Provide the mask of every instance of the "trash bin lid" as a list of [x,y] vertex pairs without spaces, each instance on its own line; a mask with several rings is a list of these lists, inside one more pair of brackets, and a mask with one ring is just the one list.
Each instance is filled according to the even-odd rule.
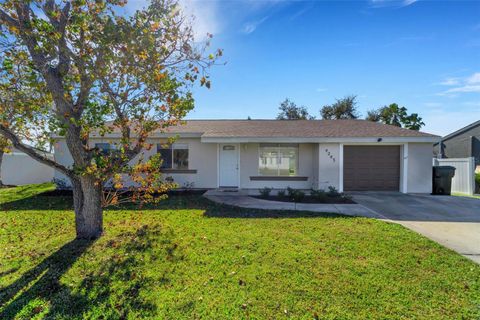
[[456,168],[452,166],[434,166],[433,168],[433,172],[434,176],[438,178],[445,177],[451,177],[455,176],[455,174]]
[[442,171],[455,171],[456,169],[455,167],[451,166],[434,166],[435,170]]

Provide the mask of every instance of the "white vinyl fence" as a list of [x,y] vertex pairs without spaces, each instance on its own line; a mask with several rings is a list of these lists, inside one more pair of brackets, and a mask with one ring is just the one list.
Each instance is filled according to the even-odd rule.
[[433,166],[451,166],[456,168],[455,175],[452,180],[452,192],[473,195],[475,190],[475,159],[472,157],[468,158],[457,158],[439,159],[433,158]]

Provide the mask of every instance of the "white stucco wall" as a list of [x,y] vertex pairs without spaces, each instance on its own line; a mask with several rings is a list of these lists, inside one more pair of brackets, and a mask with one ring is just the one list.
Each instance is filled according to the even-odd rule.
[[[193,183],[193,188],[217,188],[217,144],[202,144],[199,138],[191,138],[189,139],[177,139],[174,143],[187,144],[189,149],[189,169],[198,171],[195,173],[164,173],[165,178],[171,176],[177,184],[181,187],[188,183]],[[55,157],[56,161],[71,168],[73,161],[64,140],[61,140],[54,145],[55,151]],[[156,144],[165,140],[153,139],[149,139],[148,142],[154,144],[153,148],[144,151],[131,162],[136,162],[142,155],[146,160],[150,156],[156,153]],[[92,147],[97,143],[116,143],[119,139],[91,139],[89,142]],[[69,183],[68,179],[61,173],[55,171],[55,178],[64,180]]]
[[299,144],[299,153],[298,176],[303,176],[308,177],[307,181],[254,181],[250,180],[250,176],[259,176],[258,168],[259,160],[259,143],[249,143],[247,144],[241,144],[240,151],[240,188],[249,189],[254,189],[268,187],[278,189],[284,189],[288,187],[300,189],[309,189],[312,187],[314,172],[313,173],[314,163],[314,144]]
[[408,143],[408,156],[407,193],[432,193],[432,169],[433,147],[432,143]]
[[321,189],[328,190],[328,186],[332,186],[339,190],[340,188],[340,144],[319,144],[319,161],[318,188]]
[[[298,176],[308,177],[307,181],[252,181],[250,177],[259,175],[258,169],[259,157],[259,143],[242,143],[240,147],[240,188],[247,189],[254,189],[266,187],[281,189],[288,187],[303,189],[309,189],[313,187],[327,190],[330,185],[340,190],[340,178],[341,155],[339,143],[322,143],[318,144],[312,143],[299,144],[299,159]],[[218,184],[218,149],[216,143],[201,143],[199,138],[184,138],[176,140],[176,143],[189,144],[189,169],[197,170],[197,173],[164,173],[165,177],[171,175],[180,186],[192,182],[195,188],[216,188]],[[432,157],[432,143],[408,143],[408,156],[404,160],[402,147],[401,176],[401,184],[400,188],[402,192],[404,176],[407,180],[407,193],[431,193]],[[72,165],[72,159],[63,140],[55,143],[55,158],[57,162],[68,166]],[[113,143],[112,139],[91,139],[91,145],[101,142]],[[149,151],[145,151],[145,157],[156,152],[156,146]],[[55,172],[55,177],[66,179],[62,174]],[[152,140],[148,141],[155,144],[161,140]]]
[[5,154],[3,157],[3,163],[0,171],[2,180],[3,183],[9,185],[19,185],[43,183],[52,181],[54,174],[54,169],[35,160],[26,154],[16,151],[16,152]]

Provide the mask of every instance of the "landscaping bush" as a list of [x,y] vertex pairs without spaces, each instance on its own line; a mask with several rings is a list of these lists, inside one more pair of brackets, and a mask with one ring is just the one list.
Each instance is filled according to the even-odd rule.
[[281,198],[285,197],[286,193],[286,191],[284,190],[279,190],[277,194],[278,197],[283,197]]
[[319,200],[324,200],[327,196],[325,190],[321,189],[311,189],[310,194],[312,198]]
[[328,189],[327,195],[330,197],[339,197],[340,195],[340,194],[336,188],[332,186],[329,186]]
[[343,193],[340,194],[340,195],[342,199],[349,201],[353,201],[353,197],[350,195]]
[[475,179],[476,183],[476,193],[480,193],[480,173],[476,173]]
[[259,190],[261,196],[265,198],[267,198],[270,194],[272,190],[272,188],[266,187],[263,188]]
[[292,187],[287,187],[287,191],[288,197],[291,201],[296,202],[300,202],[305,198],[305,194],[303,191],[291,188]]
[[293,202],[302,202],[302,201],[305,197],[305,192],[304,192],[300,190],[294,190],[296,191],[292,194],[292,198]]

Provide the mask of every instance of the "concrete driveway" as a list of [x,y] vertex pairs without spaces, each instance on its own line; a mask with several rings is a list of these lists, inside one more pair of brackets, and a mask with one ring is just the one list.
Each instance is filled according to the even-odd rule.
[[354,201],[373,211],[384,219],[393,221],[421,234],[455,251],[480,264],[480,199],[452,196],[410,195],[386,192],[351,192]]

